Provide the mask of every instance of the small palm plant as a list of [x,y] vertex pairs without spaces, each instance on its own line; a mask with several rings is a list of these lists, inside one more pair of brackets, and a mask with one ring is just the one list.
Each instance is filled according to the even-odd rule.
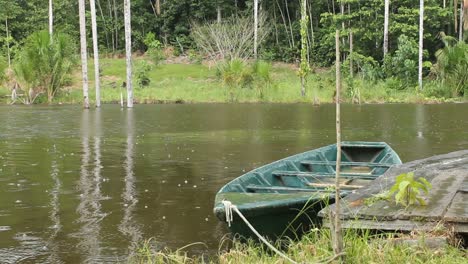
[[462,96],[468,89],[468,44],[462,41],[458,41],[454,38],[441,33],[440,36],[445,46],[443,49],[441,49],[436,52],[437,61],[433,69],[442,83],[442,84],[452,88],[454,96]]
[[421,205],[426,205],[425,201],[421,195],[421,191],[427,195],[432,186],[425,178],[421,177],[414,179],[414,172],[409,173],[404,173],[396,177],[396,182],[390,190],[389,194],[390,198],[395,193],[395,200],[396,204],[400,204],[406,207],[413,205],[417,202]]
[[27,38],[25,44],[15,62],[15,75],[26,85],[22,85],[40,92],[46,92],[50,104],[55,94],[63,85],[67,75],[71,71],[75,61],[75,52],[76,50],[71,38],[67,35],[59,32],[55,33],[52,38],[47,31],[40,31],[34,33]]

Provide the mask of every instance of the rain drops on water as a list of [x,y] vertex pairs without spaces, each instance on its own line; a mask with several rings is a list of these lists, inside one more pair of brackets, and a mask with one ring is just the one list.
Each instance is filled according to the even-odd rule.
[[167,218],[165,217],[164,215],[162,218],[163,220]]
[[183,182],[186,184],[189,182],[186,180]]

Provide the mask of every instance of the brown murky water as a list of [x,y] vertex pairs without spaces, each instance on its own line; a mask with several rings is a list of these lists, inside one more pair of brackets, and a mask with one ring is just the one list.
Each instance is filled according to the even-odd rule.
[[[194,242],[205,243],[188,249],[194,252],[216,252],[221,238],[227,231],[213,216],[212,208],[215,192],[226,182],[252,168],[290,155],[333,143],[335,139],[334,105],[316,107],[302,104],[196,104],[192,105],[138,105],[132,110],[121,110],[118,106],[104,105],[102,109],[85,111],[78,106],[31,107],[21,106],[0,106],[0,263],[124,262],[131,252],[135,252],[141,241],[151,238],[160,246],[175,249]],[[386,141],[399,153],[403,161],[407,161],[462,149],[468,149],[468,104],[422,105],[385,105],[343,106],[343,140]]]

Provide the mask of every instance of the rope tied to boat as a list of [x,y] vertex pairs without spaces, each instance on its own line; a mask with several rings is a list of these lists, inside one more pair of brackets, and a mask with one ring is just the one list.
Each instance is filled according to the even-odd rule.
[[230,201],[224,200],[222,202],[224,206],[226,217],[226,222],[227,222],[229,227],[231,226],[231,222],[233,222],[233,215],[232,210],[234,206]]
[[239,216],[245,223],[256,236],[272,250],[279,255],[290,262],[290,263],[297,264],[299,263],[293,260],[283,253],[277,249],[271,244],[261,235],[258,232],[250,223],[240,211],[237,207],[237,206],[232,204],[231,202],[227,200],[223,200],[222,202],[224,206],[226,215],[226,221],[228,224],[228,226],[231,226],[231,222],[233,222],[233,211],[237,213]]

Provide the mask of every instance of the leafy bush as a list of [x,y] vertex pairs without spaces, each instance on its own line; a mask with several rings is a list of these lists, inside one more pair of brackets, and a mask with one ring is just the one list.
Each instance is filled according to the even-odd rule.
[[224,84],[231,88],[236,87],[246,87],[250,85],[253,81],[253,76],[252,71],[244,61],[240,59],[233,59],[220,64],[217,68],[216,75],[222,80]]
[[252,66],[253,77],[254,77],[256,85],[255,86],[257,90],[259,98],[262,99],[264,98],[265,90],[266,89],[270,87],[272,81],[271,78],[271,71],[272,67],[271,63],[264,61],[256,61]]
[[34,33],[27,38],[24,46],[16,60],[15,65],[15,74],[18,80],[23,82],[23,87],[33,89],[27,94],[36,94],[46,92],[49,104],[51,102],[55,94],[63,84],[67,75],[71,70],[75,62],[76,47],[71,39],[68,35],[59,32],[55,33],[51,39],[47,31],[40,31]]
[[161,63],[161,61],[165,59],[163,48],[161,43],[158,39],[157,41],[155,34],[151,32],[147,33],[145,38],[143,42],[147,46],[147,50],[146,53],[150,58],[155,65],[157,65]]
[[5,72],[7,68],[7,64],[6,59],[2,56],[0,54],[0,82],[1,84],[4,80],[5,82],[6,77],[6,73]]
[[[413,40],[409,38],[405,35],[401,35],[398,39],[398,48],[393,55],[389,55],[385,56],[383,65],[383,69],[386,77],[395,77],[399,78],[405,82],[405,84],[413,84],[416,82],[418,74],[418,44]],[[400,89],[406,86],[399,86]]]
[[436,52],[437,62],[434,66],[433,69],[441,83],[451,88],[454,96],[461,96],[468,93],[468,44],[463,42],[459,42],[454,38],[441,33],[442,39],[445,45],[444,48]]
[[141,88],[145,87],[149,85],[151,81],[148,75],[148,73],[152,70],[152,66],[144,60],[143,60],[139,62],[139,63],[136,70],[136,77],[138,85]]

